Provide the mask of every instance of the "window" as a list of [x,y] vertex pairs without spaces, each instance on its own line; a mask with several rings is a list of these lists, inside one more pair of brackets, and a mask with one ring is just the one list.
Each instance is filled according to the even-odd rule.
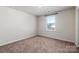
[[55,23],[55,15],[51,15],[46,17],[47,23],[47,31],[55,31],[55,26],[56,28]]

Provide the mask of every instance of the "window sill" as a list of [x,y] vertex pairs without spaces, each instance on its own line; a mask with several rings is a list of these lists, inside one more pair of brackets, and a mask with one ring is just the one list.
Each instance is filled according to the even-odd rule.
[[47,30],[47,32],[56,32],[56,30]]

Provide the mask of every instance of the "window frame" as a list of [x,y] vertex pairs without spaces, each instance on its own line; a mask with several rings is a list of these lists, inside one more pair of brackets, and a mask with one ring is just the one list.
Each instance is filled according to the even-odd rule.
[[46,16],[46,31],[51,32],[55,32],[56,30],[56,15],[48,15],[50,16],[54,16],[55,18],[55,26],[54,28],[53,26],[54,30],[48,30],[48,24],[47,17],[49,16]]

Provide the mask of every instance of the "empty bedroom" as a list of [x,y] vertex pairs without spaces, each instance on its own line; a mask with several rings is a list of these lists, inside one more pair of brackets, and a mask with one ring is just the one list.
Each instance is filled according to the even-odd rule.
[[78,7],[70,6],[0,6],[0,53],[74,53],[79,52],[79,45],[78,34],[79,36],[78,32],[79,30],[77,30],[78,24],[78,19],[76,19],[76,16],[78,12]]

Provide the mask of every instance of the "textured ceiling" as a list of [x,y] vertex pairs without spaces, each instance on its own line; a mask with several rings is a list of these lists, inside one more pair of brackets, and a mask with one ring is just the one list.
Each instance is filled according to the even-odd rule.
[[54,13],[58,11],[67,10],[65,9],[73,8],[73,6],[9,6],[9,8],[12,8],[25,12],[38,16],[43,15],[49,15]]

